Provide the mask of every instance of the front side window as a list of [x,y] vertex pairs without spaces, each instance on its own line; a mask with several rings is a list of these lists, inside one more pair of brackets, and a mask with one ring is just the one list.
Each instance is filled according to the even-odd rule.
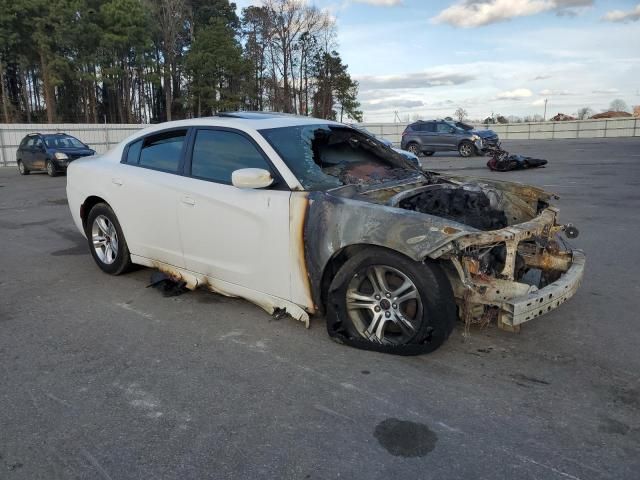
[[138,165],[146,167],[161,170],[177,174],[179,166],[183,148],[186,138],[187,130],[173,130],[175,131],[164,132],[154,135],[145,138],[140,152]]
[[455,130],[452,126],[446,123],[438,123],[437,126],[437,132],[440,133],[444,133],[446,134],[453,133]]
[[271,171],[268,164],[261,153],[251,141],[242,135],[234,132],[219,130],[198,130],[194,143],[191,167],[191,176],[221,183],[231,184],[231,176],[233,171],[244,168],[259,168]]
[[43,146],[43,142],[41,138],[37,137],[34,141],[34,147],[37,149],[41,149]]

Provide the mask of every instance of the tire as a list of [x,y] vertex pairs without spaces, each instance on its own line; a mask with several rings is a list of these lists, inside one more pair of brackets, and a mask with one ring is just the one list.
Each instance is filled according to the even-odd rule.
[[[340,269],[331,283],[327,297],[327,327],[329,335],[338,342],[364,349],[404,355],[415,355],[434,351],[446,341],[454,327],[456,319],[456,307],[450,283],[440,266],[432,262],[419,263],[397,253],[385,249],[372,247],[355,254]],[[380,281],[380,271],[385,281]]]
[[46,160],[46,169],[47,173],[50,177],[54,177],[58,176],[58,172],[57,172],[53,163],[51,160]]
[[[85,230],[91,254],[99,268],[106,273],[113,275],[119,275],[129,270],[132,265],[128,248],[123,232],[115,214],[109,205],[103,203],[98,203],[90,210],[87,220]],[[96,243],[99,239],[103,239],[100,243]]]
[[426,151],[428,152],[424,152],[424,155],[427,156],[433,156],[435,152],[431,151]]
[[470,142],[468,141],[462,141],[459,145],[458,149],[459,153],[462,157],[468,157],[472,156],[475,150],[475,146]]
[[421,153],[422,153],[418,144],[416,143],[412,143],[408,145],[406,149],[408,152],[412,153],[417,156],[420,157]]
[[30,174],[30,170],[28,170],[22,161],[23,160],[18,160],[17,162],[19,173],[22,175],[28,175]]

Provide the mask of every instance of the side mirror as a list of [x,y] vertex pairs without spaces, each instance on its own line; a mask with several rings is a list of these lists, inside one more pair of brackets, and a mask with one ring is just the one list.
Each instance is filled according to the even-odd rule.
[[258,189],[265,188],[273,184],[274,180],[270,172],[264,169],[254,168],[244,168],[232,172],[232,183],[234,187],[246,189]]

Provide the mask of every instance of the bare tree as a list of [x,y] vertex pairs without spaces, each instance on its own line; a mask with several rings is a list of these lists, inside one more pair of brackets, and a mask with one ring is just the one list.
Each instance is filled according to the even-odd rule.
[[620,112],[624,112],[628,111],[628,107],[625,101],[621,99],[614,99],[610,104],[609,109],[613,111]]
[[185,24],[188,14],[190,13],[185,0],[160,0],[157,2],[150,2],[162,37],[162,53],[164,62],[163,67],[163,86],[165,95],[166,111],[166,118],[169,122],[172,118],[172,111],[174,95],[174,79],[177,75],[177,60],[184,38],[187,33],[185,30]]
[[583,107],[577,110],[577,117],[579,120],[583,120],[587,119],[593,114],[593,110],[589,107]]
[[467,111],[464,108],[460,107],[454,112],[454,116],[461,122],[465,121],[464,120],[468,115]]

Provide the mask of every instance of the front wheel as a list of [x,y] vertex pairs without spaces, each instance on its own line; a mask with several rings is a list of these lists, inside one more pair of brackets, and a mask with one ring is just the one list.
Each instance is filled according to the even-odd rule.
[[458,149],[459,153],[462,157],[469,157],[473,154],[475,149],[474,145],[470,142],[466,141],[462,141],[464,142],[461,142]]
[[456,313],[454,299],[449,281],[440,267],[432,262],[418,263],[397,253],[377,248],[370,248],[355,255],[344,264],[330,285],[328,296],[327,325],[329,335],[339,342],[365,349],[407,355],[427,353],[437,349],[449,336],[455,324]]
[[92,208],[88,216],[86,227],[86,234],[88,241],[90,250],[94,260],[101,270],[112,275],[118,275],[127,271],[132,265],[128,248],[123,232],[115,214],[111,208],[106,203],[99,203]]
[[46,168],[47,174],[51,177],[56,177],[58,174],[52,161],[51,160],[47,160],[46,163]]
[[18,160],[17,162],[19,173],[22,175],[28,175],[30,174],[30,170],[27,169],[22,161],[23,160]]

